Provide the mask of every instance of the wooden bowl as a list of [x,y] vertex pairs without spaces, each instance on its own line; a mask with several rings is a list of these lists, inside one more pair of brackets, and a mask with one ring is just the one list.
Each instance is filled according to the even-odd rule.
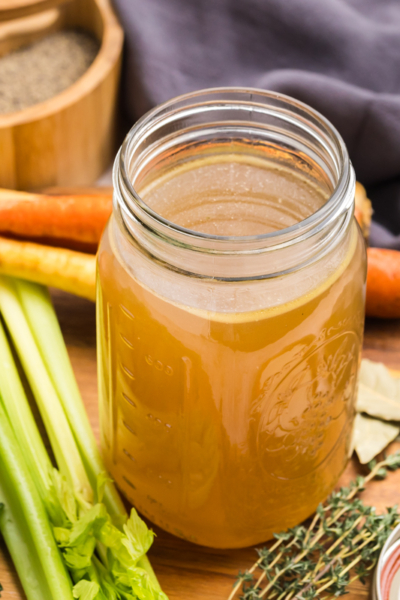
[[51,32],[65,28],[80,28],[92,33],[101,42],[100,50],[93,63],[81,78],[61,93],[45,101],[20,111],[0,115],[0,187],[19,189],[32,189],[56,185],[85,185],[95,181],[111,162],[115,151],[117,103],[123,40],[123,33],[108,0],[1,0],[0,5],[0,56],[38,39]]
[[0,20],[7,20],[17,18],[38,12],[39,11],[62,3],[69,0],[0,0]]

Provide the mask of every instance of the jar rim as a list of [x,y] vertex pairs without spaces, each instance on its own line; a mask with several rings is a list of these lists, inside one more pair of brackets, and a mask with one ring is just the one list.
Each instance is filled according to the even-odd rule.
[[[239,87],[217,87],[196,91],[178,96],[159,105],[149,111],[138,120],[127,134],[115,160],[113,173],[114,187],[121,190],[121,183],[130,201],[124,203],[124,212],[132,213],[131,202],[156,226],[162,225],[169,237],[175,233],[188,239],[221,244],[228,243],[240,244],[270,242],[279,244],[293,238],[302,237],[304,233],[320,226],[339,214],[347,212],[350,206],[342,206],[342,200],[349,185],[351,167],[346,146],[337,129],[320,113],[306,104],[287,95],[257,88]],[[326,202],[308,217],[288,227],[274,231],[255,235],[239,236],[226,236],[201,232],[181,226],[163,217],[149,206],[136,191],[127,172],[127,158],[132,145],[148,133],[151,127],[167,119],[170,114],[200,105],[204,108],[207,103],[212,106],[231,104],[268,108],[268,102],[276,103],[271,107],[287,119],[292,113],[292,119],[299,123],[310,119],[314,122],[312,126],[315,134],[330,142],[331,148],[336,154],[336,158],[340,168],[335,187]]]

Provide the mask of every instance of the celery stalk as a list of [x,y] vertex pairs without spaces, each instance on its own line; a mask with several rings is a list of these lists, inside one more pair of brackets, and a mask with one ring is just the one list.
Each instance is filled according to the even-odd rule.
[[59,469],[65,476],[74,490],[89,502],[94,495],[68,422],[53,385],[42,359],[20,303],[18,295],[12,280],[5,277],[0,277],[0,309],[12,338],[31,388],[36,400],[48,434]]
[[[22,280],[14,279],[15,285],[22,306],[38,347],[60,399],[77,443],[91,483],[95,488],[98,475],[106,470],[98,449],[76,381],[59,324],[47,289],[37,284]],[[111,517],[117,522],[126,517],[126,511],[114,484],[110,482],[105,485],[103,501]],[[144,556],[139,563],[140,567],[146,570],[156,589],[162,590],[148,558]]]
[[[71,595],[82,598],[126,597],[138,600],[168,600],[162,591],[146,556],[154,535],[133,509],[128,520],[121,501],[115,505],[120,528],[113,525],[111,515],[102,501],[104,494],[105,474],[97,477],[98,498],[96,504],[91,504],[93,494],[77,444],[55,386],[56,376],[51,372],[52,364],[43,348],[52,337],[51,315],[55,315],[48,296],[37,292],[38,314],[50,315],[50,320],[39,320],[47,335],[39,336],[40,348],[25,314],[34,320],[37,314],[31,310],[33,302],[23,285],[7,278],[0,277],[0,309],[41,412],[59,468],[65,479],[51,467],[35,424],[4,332],[0,325],[0,390],[4,395],[4,404],[9,416],[1,403],[0,422],[0,499],[6,507],[0,515],[0,523],[29,599],[67,600],[58,590],[53,594],[56,586],[52,569],[54,560],[46,551],[49,545],[37,543],[49,531],[53,546],[59,545],[63,559],[62,568],[67,567],[76,584]],[[7,437],[2,433],[8,422],[10,437],[15,435],[14,442],[22,463],[17,466],[14,475],[18,478],[32,477],[24,495],[16,486],[7,467],[7,456],[3,457],[2,449]],[[22,544],[29,554],[35,578],[28,576],[32,569],[22,570],[28,563],[17,550]],[[35,502],[40,510],[42,523],[37,523],[31,509]],[[64,344],[60,331],[58,343]],[[61,379],[65,376],[61,370],[57,374]],[[86,491],[86,502],[82,497],[82,491]],[[22,499],[12,498],[19,492]],[[67,599],[71,598],[70,584]],[[24,299],[25,311],[21,301],[21,295]],[[75,395],[74,402],[82,402]],[[12,428],[8,420],[12,417]],[[126,524],[121,527],[122,518]],[[24,453],[29,469],[24,461]],[[40,590],[35,597],[35,589]]]
[[[54,487],[54,470],[39,432],[17,370],[11,350],[1,322],[0,323],[0,394],[13,432],[24,457],[26,465],[39,493],[44,507],[51,509],[48,517],[50,527],[56,525],[51,517],[60,520],[63,510]],[[20,577],[23,585],[28,595],[33,593],[38,587],[35,577],[39,577],[40,589],[40,596],[36,600],[43,600],[47,595],[43,596],[47,583],[33,545],[32,538],[29,531],[21,517],[21,512],[15,502],[6,502],[5,496],[3,499],[15,514],[13,519],[7,518],[4,524],[4,536],[19,573],[25,565],[24,577]],[[0,501],[4,495],[2,491],[7,482],[7,475],[0,467]],[[9,491],[13,489],[11,484],[4,488]],[[0,529],[3,529],[0,514]],[[21,556],[20,548],[25,549]],[[31,569],[30,565],[29,560],[33,561]],[[32,573],[37,573],[33,578]],[[26,573],[31,574],[27,577]]]
[[0,511],[0,527],[27,596],[29,600],[72,600],[72,586],[54,539],[47,515],[8,419],[0,399],[0,501],[3,505]]
[[29,470],[43,500],[47,495],[47,491],[51,483],[51,477],[52,465],[34,419],[11,352],[3,327],[0,321],[0,394],[3,398],[4,406]]
[[[76,381],[59,324],[47,288],[38,285],[27,281],[15,279],[14,283],[27,320],[51,379],[60,399],[78,447],[90,481],[95,490],[98,475],[106,470],[100,455],[98,448]],[[115,487],[112,483],[106,483],[103,500],[111,517],[118,522],[122,516],[126,516],[125,508]]]

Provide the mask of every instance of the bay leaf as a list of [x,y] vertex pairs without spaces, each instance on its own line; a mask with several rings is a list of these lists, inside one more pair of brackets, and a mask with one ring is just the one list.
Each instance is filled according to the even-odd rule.
[[400,432],[400,427],[395,424],[389,423],[360,414],[356,414],[353,433],[353,445],[361,464],[365,464],[369,462],[380,452],[386,448],[386,446],[398,436]]
[[376,363],[367,359],[363,359],[360,367],[356,405],[357,412],[367,413],[368,415],[389,421],[400,421],[400,379],[392,376],[387,368],[381,363]]

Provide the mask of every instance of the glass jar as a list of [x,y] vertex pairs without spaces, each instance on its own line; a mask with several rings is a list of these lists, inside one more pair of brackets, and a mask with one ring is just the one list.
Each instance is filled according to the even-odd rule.
[[[114,211],[98,252],[98,297],[97,310],[101,443],[108,468],[122,492],[150,520],[181,538],[212,547],[243,547],[267,540],[272,534],[303,521],[333,489],[349,458],[357,375],[363,331],[366,263],[364,243],[354,217],[355,177],[343,141],[331,124],[311,108],[286,96],[259,90],[226,88],[207,90],[180,97],[150,111],[130,130],[114,164]],[[248,189],[253,195],[248,212],[257,211],[261,219],[282,202],[280,182],[272,201],[265,202],[260,191],[270,186],[269,173],[283,178],[282,228],[252,234],[246,206]],[[182,216],[190,209],[194,197],[204,225],[210,213],[226,221],[228,235],[187,227]],[[240,201],[226,202],[223,182],[211,200],[202,193],[217,171],[229,180],[230,193],[241,189]],[[317,208],[301,213],[305,201],[301,190],[291,199],[293,180],[324,199]],[[183,189],[176,176],[190,179],[192,187],[179,206],[176,223],[165,217]]]

